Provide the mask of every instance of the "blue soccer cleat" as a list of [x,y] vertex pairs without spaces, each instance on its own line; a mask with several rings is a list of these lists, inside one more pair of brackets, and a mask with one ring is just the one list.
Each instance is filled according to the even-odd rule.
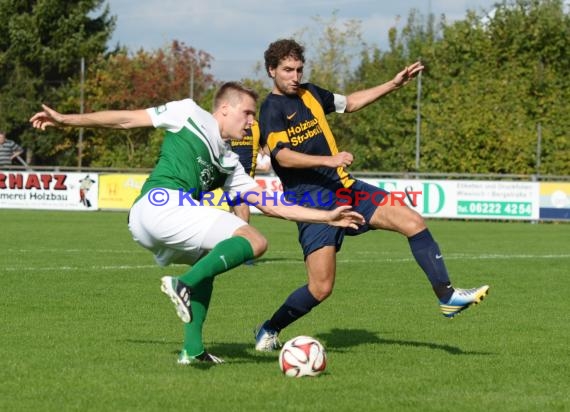
[[444,316],[448,318],[452,318],[459,313],[474,304],[481,302],[488,293],[489,287],[487,284],[478,288],[468,289],[462,289],[456,288],[452,296],[448,302],[440,302],[440,308]]
[[270,352],[278,349],[282,346],[278,339],[278,332],[272,330],[265,327],[266,322],[257,327],[254,331],[254,334],[256,342],[255,349],[262,352]]

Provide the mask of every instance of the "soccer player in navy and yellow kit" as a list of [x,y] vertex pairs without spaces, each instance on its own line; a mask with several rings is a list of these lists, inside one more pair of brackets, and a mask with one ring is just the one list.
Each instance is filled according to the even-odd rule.
[[408,66],[388,82],[344,96],[324,89],[310,83],[301,84],[304,65],[304,48],[293,40],[279,40],[269,45],[265,53],[265,67],[274,84],[272,91],[261,105],[259,120],[261,127],[261,144],[270,150],[274,172],[279,176],[290,202],[323,209],[332,208],[340,203],[350,203],[366,218],[366,224],[356,230],[339,229],[317,224],[298,224],[299,240],[303,249],[309,282],[292,293],[270,318],[255,330],[256,350],[270,351],[279,347],[278,335],[281,330],[309,312],[332,293],[336,272],[336,254],[340,249],[345,235],[356,235],[374,229],[395,231],[407,237],[413,255],[427,276],[439,301],[442,313],[447,317],[452,317],[472,304],[477,303],[487,294],[488,286],[471,289],[452,288],[440,250],[421,216],[393,195],[353,177],[344,169],[354,161],[351,153],[339,151],[325,115],[330,113],[354,112],[374,102],[383,96],[405,85],[423,69],[420,61]]

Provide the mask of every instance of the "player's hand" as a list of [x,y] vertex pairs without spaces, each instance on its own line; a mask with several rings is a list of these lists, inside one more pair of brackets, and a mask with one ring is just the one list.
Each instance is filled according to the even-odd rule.
[[63,115],[54,110],[47,106],[42,104],[43,111],[37,113],[30,118],[30,122],[34,128],[44,130],[49,126],[58,126],[62,124],[63,119]]
[[336,226],[340,227],[351,228],[357,230],[359,227],[359,225],[363,225],[365,221],[364,217],[359,213],[351,210],[352,206],[348,205],[344,205],[330,211],[331,218],[328,224],[332,226]]
[[351,153],[347,152],[340,152],[330,157],[331,161],[330,162],[329,167],[333,168],[342,167],[346,167],[351,165],[354,159],[353,155]]
[[400,87],[405,85],[415,77],[418,73],[424,69],[424,67],[420,61],[417,61],[400,72],[394,77],[392,81],[396,87]]

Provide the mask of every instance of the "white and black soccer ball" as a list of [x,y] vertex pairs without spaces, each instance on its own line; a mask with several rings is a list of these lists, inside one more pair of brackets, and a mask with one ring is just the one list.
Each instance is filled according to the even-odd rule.
[[279,364],[280,368],[285,375],[290,377],[317,376],[325,370],[327,361],[326,352],[322,344],[314,338],[307,336],[298,336],[287,341],[282,348],[279,357]]

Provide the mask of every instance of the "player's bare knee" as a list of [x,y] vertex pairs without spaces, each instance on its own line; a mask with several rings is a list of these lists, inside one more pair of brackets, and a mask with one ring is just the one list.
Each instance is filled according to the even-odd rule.
[[326,281],[314,282],[309,281],[309,289],[314,298],[321,302],[323,301],[332,295],[333,289],[334,284],[330,282]]
[[408,229],[406,230],[413,235],[418,233],[426,228],[426,225],[424,220],[423,217],[413,210],[407,222]]
[[268,247],[268,242],[266,238],[262,236],[256,238],[253,242],[251,240],[250,243],[252,244],[252,248],[254,255],[254,257],[258,258],[259,257],[265,253]]
[[268,241],[258,230],[253,227],[249,225],[246,225],[241,227],[234,232],[234,236],[240,236],[246,238],[249,242],[252,248],[253,253],[255,258],[259,257],[265,253],[268,247]]
[[249,241],[253,251],[254,257],[257,258],[264,254],[268,247],[268,243],[267,239],[263,236],[259,233],[252,235],[251,234],[245,237]]
[[395,229],[400,233],[408,237],[415,235],[421,231],[426,228],[425,222],[421,216],[414,211],[410,211],[410,213],[405,213],[398,219],[394,221]]
[[317,291],[313,294],[315,298],[316,299],[320,302],[324,301],[326,299],[331,296],[333,291],[332,287],[328,288],[324,287],[326,288],[317,288]]

